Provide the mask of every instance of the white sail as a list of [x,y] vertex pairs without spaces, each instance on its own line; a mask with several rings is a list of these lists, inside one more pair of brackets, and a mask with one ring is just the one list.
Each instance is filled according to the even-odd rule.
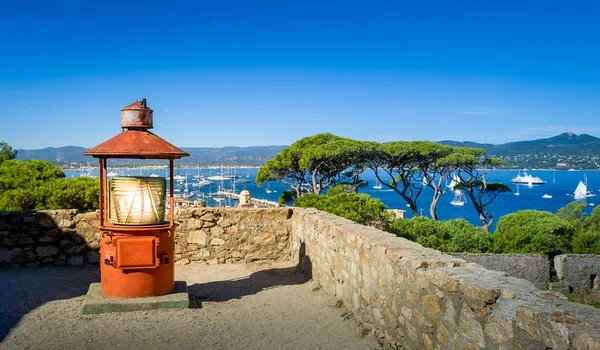
[[574,193],[574,199],[578,200],[583,199],[587,197],[587,188],[585,184],[581,181],[580,181]]
[[462,206],[466,203],[466,199],[464,195],[461,190],[457,190],[456,189],[454,198],[450,203],[454,206]]

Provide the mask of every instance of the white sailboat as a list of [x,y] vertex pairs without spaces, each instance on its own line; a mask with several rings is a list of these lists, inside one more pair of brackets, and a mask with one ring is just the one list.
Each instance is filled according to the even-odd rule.
[[516,192],[514,194],[515,196],[519,196],[520,195],[519,186],[517,183]]
[[379,190],[382,189],[382,184],[377,180],[376,184],[373,187],[373,189]]
[[596,196],[592,191],[587,190],[587,178],[585,178],[585,183],[581,181],[579,183],[575,191],[574,192],[573,198],[576,200],[582,200],[586,198]]
[[461,190],[456,190],[455,193],[454,198],[450,203],[451,205],[456,206],[464,206],[464,205],[466,202],[466,198],[464,194]]
[[268,186],[266,190],[265,191],[266,193],[270,193],[272,192],[270,188],[270,181],[268,181]]

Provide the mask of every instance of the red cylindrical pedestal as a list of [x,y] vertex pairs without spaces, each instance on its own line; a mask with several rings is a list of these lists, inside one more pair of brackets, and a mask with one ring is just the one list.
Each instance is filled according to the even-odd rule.
[[167,225],[125,226],[109,226],[101,227],[101,246],[100,250],[101,260],[101,286],[102,294],[106,296],[131,298],[163,295],[172,292],[174,285],[174,227]]

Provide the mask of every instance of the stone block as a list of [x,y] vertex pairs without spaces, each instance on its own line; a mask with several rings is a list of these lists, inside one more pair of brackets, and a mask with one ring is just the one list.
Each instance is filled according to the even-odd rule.
[[49,257],[55,255],[60,251],[57,247],[50,245],[47,246],[39,246],[36,248],[36,252],[39,257]]
[[86,295],[82,304],[82,314],[97,314],[111,312],[122,312],[146,310],[152,310],[166,308],[189,308],[189,297],[187,291],[187,285],[185,281],[175,281],[174,289],[172,293],[160,296],[133,298],[105,297],[101,292],[101,287],[100,283],[92,283]]
[[483,349],[485,346],[485,341],[483,329],[482,325],[480,324],[472,310],[465,304],[461,309],[460,313],[459,318],[458,328],[460,333],[465,337],[469,339]]
[[83,256],[72,256],[68,258],[67,263],[68,265],[73,266],[83,266],[84,260]]
[[201,246],[206,246],[207,236],[206,231],[200,230],[189,231],[187,239],[187,243],[192,244],[197,244]]

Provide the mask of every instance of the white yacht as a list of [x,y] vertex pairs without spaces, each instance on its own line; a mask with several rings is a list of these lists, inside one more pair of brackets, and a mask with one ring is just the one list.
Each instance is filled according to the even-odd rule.
[[536,185],[541,185],[546,184],[546,181],[545,181],[540,178],[536,176],[535,177],[529,174],[525,171],[524,171],[522,176],[520,173],[515,177],[511,180],[511,183],[519,184]]

